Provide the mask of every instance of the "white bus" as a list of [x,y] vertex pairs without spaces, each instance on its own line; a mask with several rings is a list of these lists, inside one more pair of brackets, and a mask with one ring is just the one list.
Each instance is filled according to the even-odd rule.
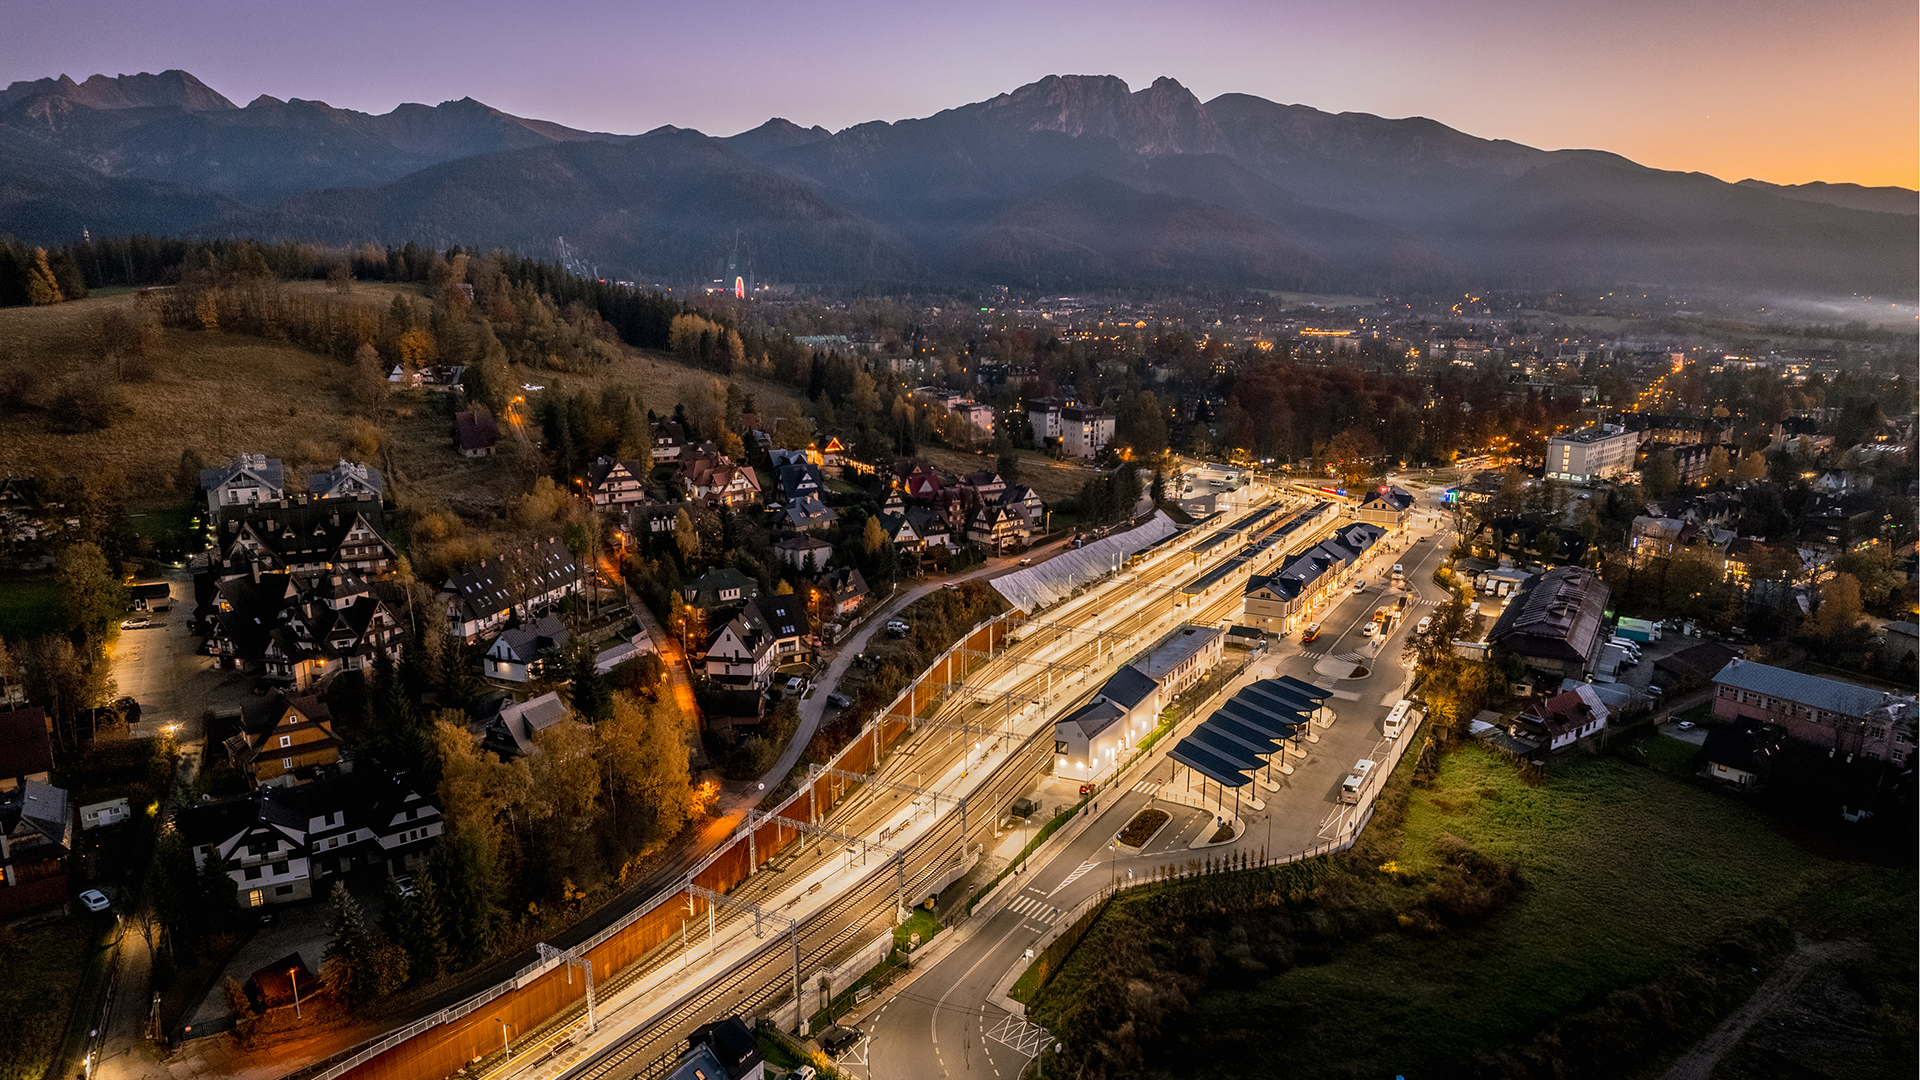
[[1351,772],[1346,776],[1341,785],[1339,797],[1340,802],[1350,804],[1358,803],[1370,780],[1375,763],[1368,759],[1360,759]]
[[1421,718],[1421,714],[1414,708],[1414,703],[1403,698],[1394,705],[1384,721],[1384,735],[1391,739],[1398,738],[1408,726],[1416,725]]

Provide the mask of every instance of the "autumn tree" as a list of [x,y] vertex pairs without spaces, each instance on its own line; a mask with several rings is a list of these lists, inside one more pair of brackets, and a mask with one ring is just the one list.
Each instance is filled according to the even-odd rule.
[[1370,431],[1360,428],[1349,428],[1332,437],[1324,451],[1332,474],[1338,477],[1348,490],[1357,490],[1366,486],[1375,472],[1374,462],[1380,452],[1378,441]]
[[27,284],[30,303],[36,306],[57,304],[63,302],[65,298],[49,262],[46,250],[42,247],[36,247],[29,267]]
[[60,557],[57,574],[60,596],[62,629],[92,642],[104,641],[112,635],[127,604],[127,592],[99,547],[90,541],[68,545]]

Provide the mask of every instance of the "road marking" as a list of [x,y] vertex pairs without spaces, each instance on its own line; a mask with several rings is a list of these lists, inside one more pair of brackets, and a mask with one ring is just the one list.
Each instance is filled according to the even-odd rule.
[[1046,895],[1051,896],[1063,889],[1094,868],[1098,865],[1096,861],[1088,861],[1082,863],[1078,868],[1051,891]]
[[1159,782],[1143,780],[1134,785],[1132,790],[1143,794],[1153,795],[1161,785]]

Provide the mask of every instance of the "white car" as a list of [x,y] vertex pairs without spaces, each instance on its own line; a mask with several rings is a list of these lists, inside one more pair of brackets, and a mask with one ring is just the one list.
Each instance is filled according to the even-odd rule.
[[1375,636],[1379,628],[1378,622],[1369,622],[1361,629],[1361,636],[1364,638],[1371,638]]
[[804,678],[797,676],[789,678],[785,684],[786,693],[798,695],[804,686]]
[[146,629],[151,626],[150,620],[146,618],[130,618],[121,622],[121,629],[126,630]]
[[96,889],[88,889],[79,894],[78,901],[91,912],[102,912],[108,910],[110,906],[110,901],[102,892]]

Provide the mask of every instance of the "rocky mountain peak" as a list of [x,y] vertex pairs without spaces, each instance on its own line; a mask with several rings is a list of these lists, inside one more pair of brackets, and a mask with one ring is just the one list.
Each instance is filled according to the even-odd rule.
[[1196,96],[1176,80],[1162,76],[1146,89],[1135,92],[1122,80],[1113,76],[1055,75],[981,103],[985,115],[1030,131],[1055,131],[1074,136],[1110,137],[1133,153],[1150,156],[1174,153],[1224,153],[1227,143]]
[[184,70],[169,69],[158,74],[143,73],[110,77],[98,73],[78,84],[64,74],[56,79],[14,82],[0,96],[0,108],[38,97],[56,97],[76,105],[108,110],[156,107],[172,107],[190,111],[235,110],[235,104]]

